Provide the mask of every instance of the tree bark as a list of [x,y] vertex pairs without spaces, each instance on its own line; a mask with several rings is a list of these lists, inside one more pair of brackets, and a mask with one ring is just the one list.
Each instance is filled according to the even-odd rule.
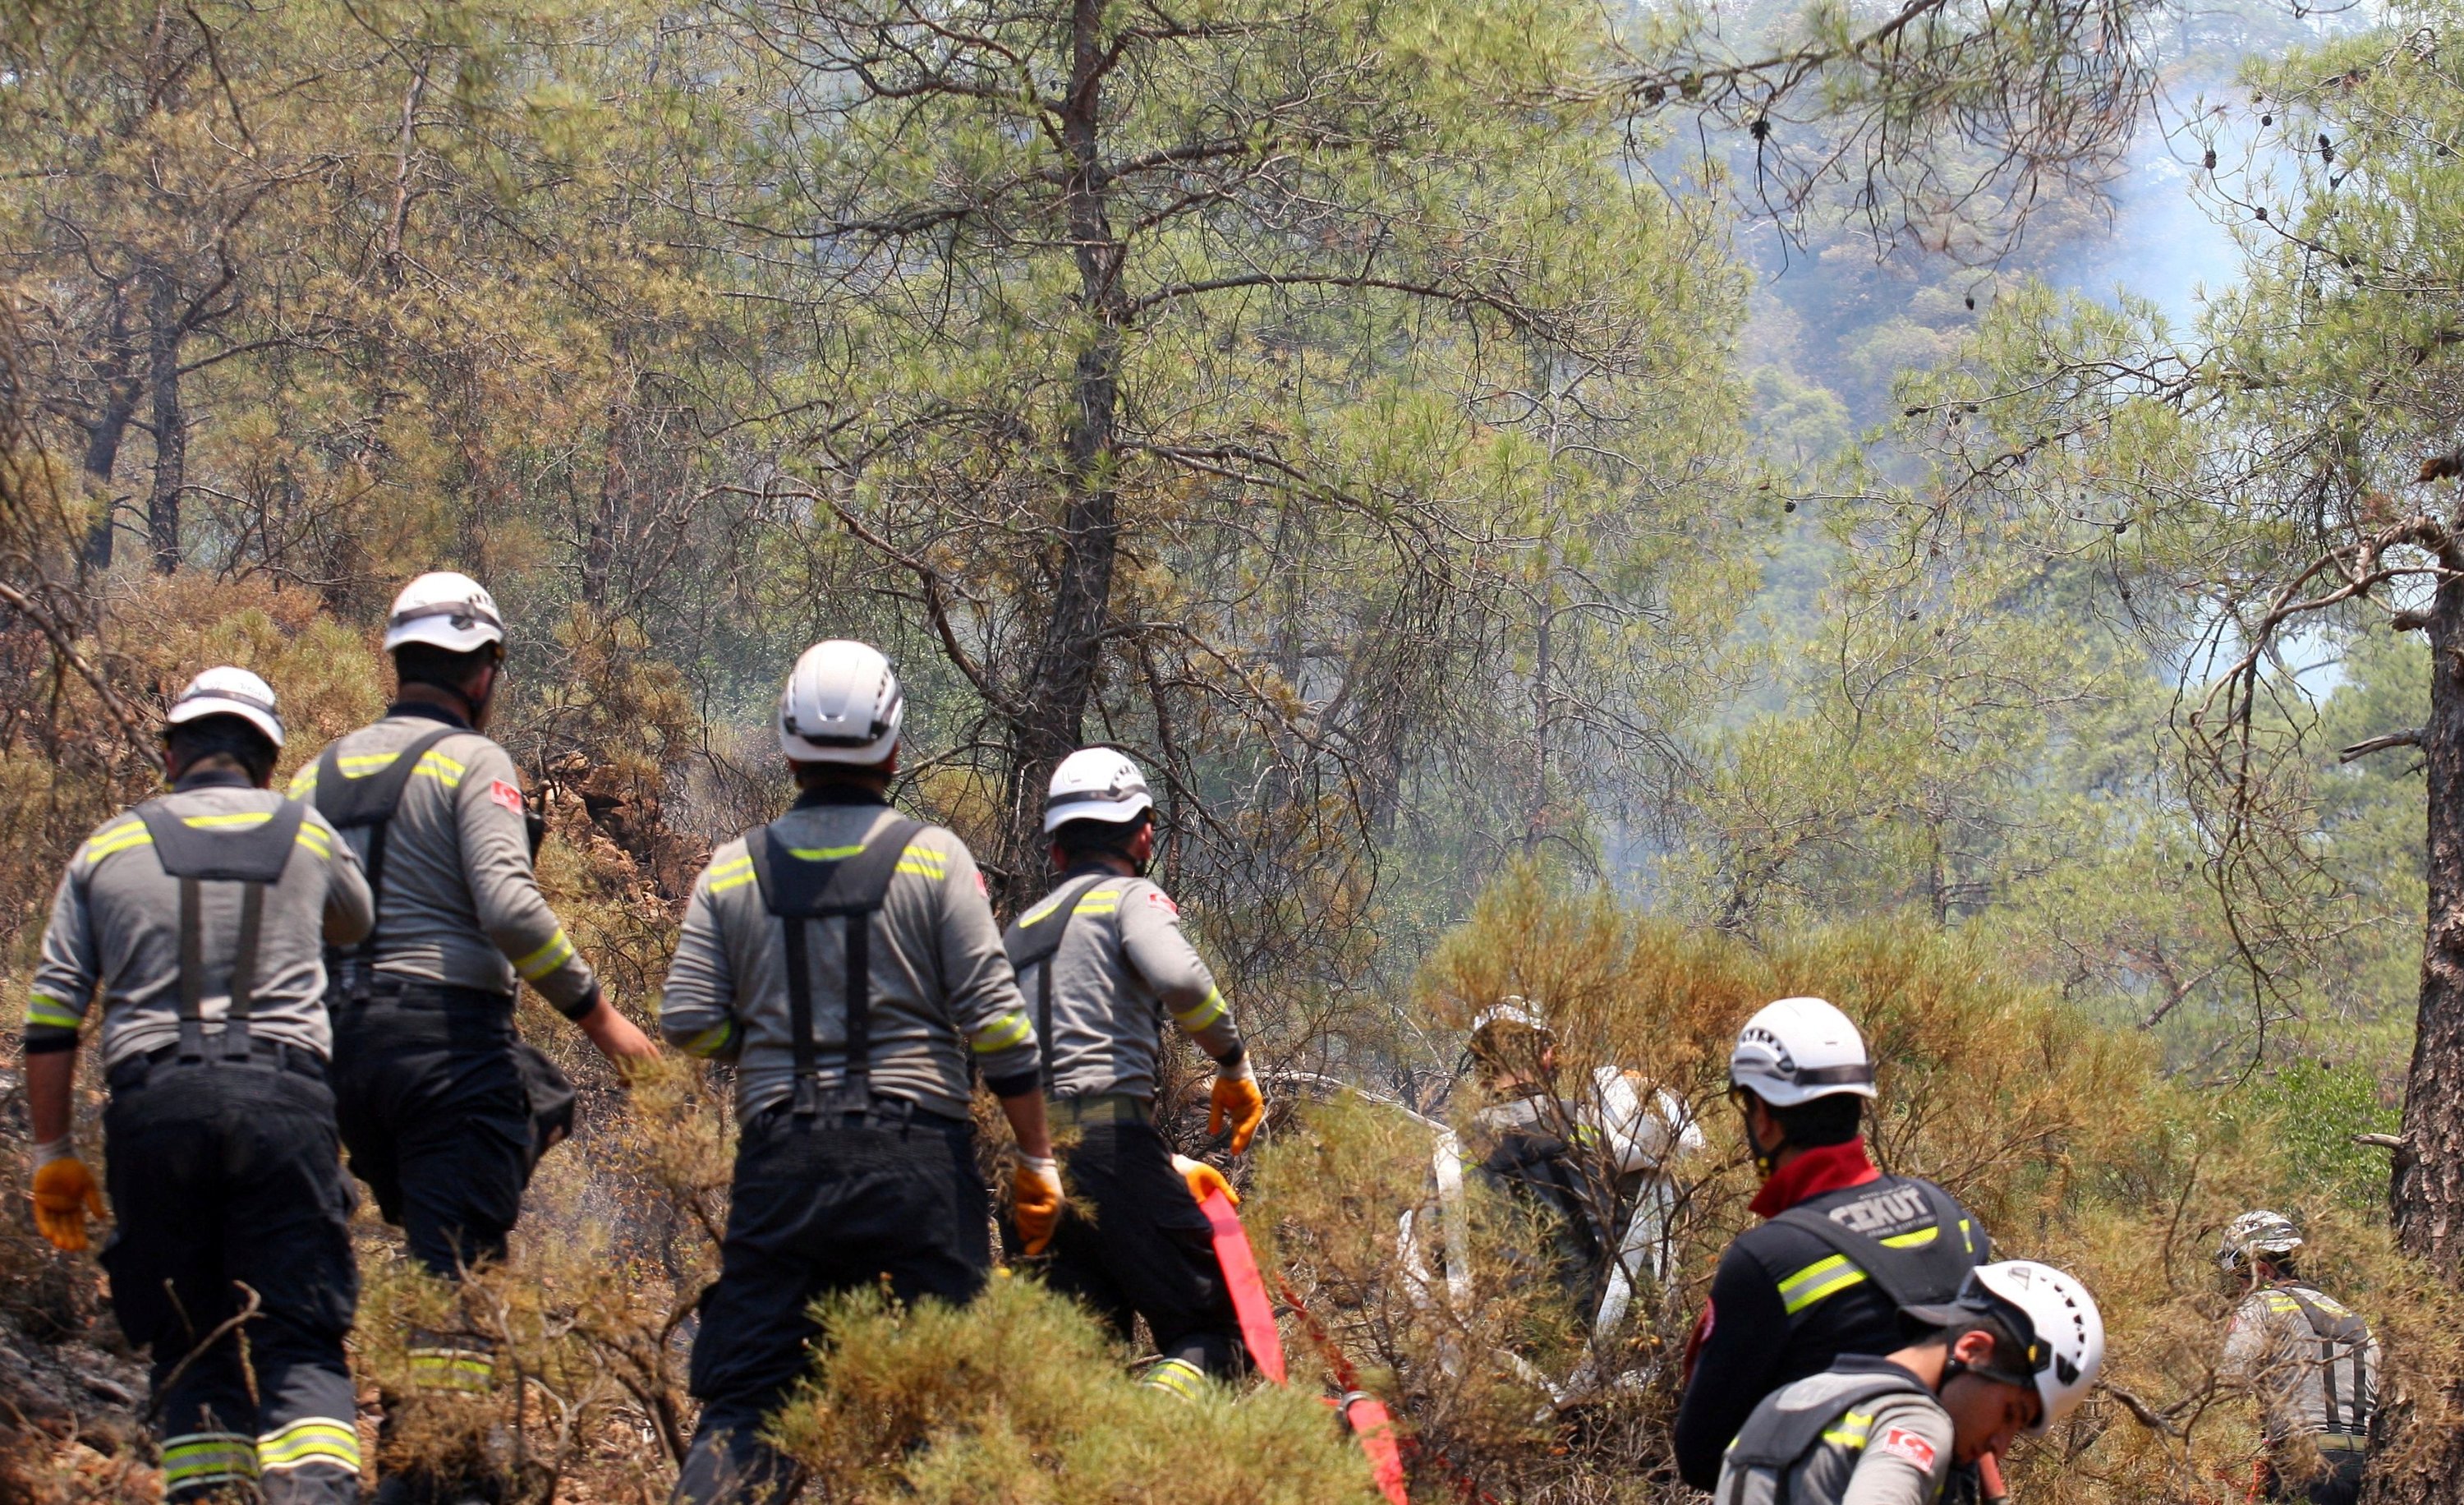
[[149,293],[149,372],[156,454],[147,515],[155,571],[168,575],[176,570],[181,561],[181,504],[185,488],[186,421],[181,403],[179,359],[184,331],[178,286],[166,269],[155,268]]
[[[2421,738],[2427,783],[2428,914],[2414,1050],[2408,1075],[2400,1144],[2394,1151],[2388,1204],[2399,1245],[2452,1281],[2464,1272],[2464,583],[2452,573],[2438,587],[2425,625],[2431,648],[2430,708]],[[2386,1479],[2372,1493],[2376,1499],[2425,1502],[2464,1500],[2464,1430],[2451,1429],[2433,1454],[2434,1462],[2406,1477]],[[2438,550],[2448,570],[2464,566],[2464,549],[2452,540]],[[2464,1405],[2464,1387],[2446,1397],[2450,1406]]]
[[1091,324],[1072,376],[1073,409],[1065,442],[1065,493],[1053,597],[1024,696],[1011,772],[1009,857],[1018,872],[1033,872],[1039,848],[1041,793],[1052,768],[1083,741],[1083,719],[1096,679],[1120,540],[1116,483],[1118,404],[1126,303],[1118,279],[1123,251],[1108,218],[1108,179],[1100,158],[1102,83],[1110,62],[1103,45],[1104,0],[1075,0],[1071,30],[1071,85],[1062,132],[1070,162],[1063,200],[1080,279],[1079,305]]

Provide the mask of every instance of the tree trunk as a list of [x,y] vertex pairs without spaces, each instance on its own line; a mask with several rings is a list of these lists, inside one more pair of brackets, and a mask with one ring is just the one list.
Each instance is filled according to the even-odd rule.
[[[2431,650],[2430,707],[2421,741],[2427,781],[2428,915],[2414,1051],[2408,1073],[2400,1148],[2395,1153],[2389,1194],[2390,1215],[2399,1245],[2451,1281],[2464,1273],[2464,582],[2451,573],[2437,587],[2427,625]],[[2464,1430],[2450,1430],[2430,1467],[2383,1483],[2375,1497],[2421,1502],[2464,1500]],[[2450,571],[2464,567],[2464,547],[2452,542],[2439,551]],[[2464,1387],[2448,1396],[2450,1406],[2464,1405]]]
[[134,356],[127,330],[126,302],[121,288],[114,286],[108,352],[100,374],[104,402],[87,430],[88,442],[81,461],[89,494],[99,505],[100,511],[90,524],[83,550],[86,564],[97,571],[107,570],[113,562],[117,501],[111,491],[118,454],[133,418],[142,386],[129,375]]
[[1072,374],[1074,408],[1066,439],[1066,490],[1052,605],[1045,625],[1015,741],[1010,784],[1010,829],[1005,856],[1022,876],[1039,868],[1041,793],[1053,766],[1082,742],[1084,717],[1096,678],[1120,539],[1115,480],[1118,392],[1126,305],[1118,278],[1123,251],[1108,220],[1108,183],[1100,156],[1100,116],[1105,56],[1102,30],[1105,0],[1076,0],[1072,19],[1072,85],[1063,129],[1070,166],[1064,191],[1067,223],[1080,277],[1079,304],[1092,324]]
[[158,268],[153,271],[149,299],[149,372],[156,454],[147,515],[155,570],[165,575],[176,570],[181,560],[181,506],[185,483],[186,430],[180,393],[179,355],[183,333],[177,285],[167,271]]

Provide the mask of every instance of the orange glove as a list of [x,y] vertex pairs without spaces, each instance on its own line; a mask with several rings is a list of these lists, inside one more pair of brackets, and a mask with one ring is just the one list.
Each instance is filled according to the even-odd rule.
[[1221,1191],[1230,1205],[1237,1207],[1241,1200],[1220,1170],[1208,1163],[1176,1154],[1172,1158],[1173,1168],[1183,1178],[1194,1200],[1202,1206],[1211,1192]]
[[1049,1243],[1064,1207],[1064,1196],[1056,1159],[1021,1156],[1015,1167],[1013,1183],[1013,1218],[1027,1256],[1041,1255]]
[[1211,1091],[1208,1135],[1221,1134],[1228,1118],[1233,1127],[1229,1147],[1234,1154],[1243,1153],[1265,1117],[1265,1100],[1245,1054],[1238,1064],[1220,1074]]
[[32,1196],[37,1228],[55,1248],[68,1253],[87,1250],[86,1217],[101,1218],[105,1211],[101,1191],[86,1165],[73,1156],[64,1156],[40,1164],[33,1174]]

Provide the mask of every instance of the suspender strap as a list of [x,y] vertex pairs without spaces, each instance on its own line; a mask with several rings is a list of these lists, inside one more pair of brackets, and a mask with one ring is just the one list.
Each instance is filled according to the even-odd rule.
[[1773,1218],[1811,1234],[1844,1258],[1881,1290],[1896,1308],[1952,1299],[1975,1261],[1961,1229],[1969,1216],[1947,1192],[1926,1181],[1911,1182],[1920,1187],[1935,1219],[1936,1234],[1920,1246],[1895,1248],[1802,1206],[1790,1208]]
[[201,880],[192,876],[180,877],[180,970],[179,974],[180,1060],[189,1062],[204,1060],[202,1019],[203,970],[201,910]]
[[262,815],[241,812],[188,821],[159,800],[145,803],[136,812],[147,830],[164,871],[180,881],[180,973],[179,982],[180,1060],[191,1063],[205,1059],[202,1007],[205,983],[202,891],[205,882],[236,882],[242,887],[240,925],[230,976],[230,1001],[225,1022],[225,1055],[244,1059],[251,1050],[249,1026],[257,981],[264,904],[268,889],[281,879],[305,817],[306,806],[287,798]]
[[1034,966],[1040,969],[1037,1029],[1043,1086],[1048,1096],[1054,1086],[1053,963],[1079,901],[1086,893],[1109,879],[1129,881],[1111,874],[1096,874],[1064,885],[1040,904],[1031,907],[1008,929],[1003,944],[1016,973]]
[[364,1004],[370,996],[379,937],[377,918],[382,914],[382,882],[388,828],[404,790],[427,753],[440,741],[466,729],[442,725],[412,740],[382,770],[360,779],[344,778],[341,766],[341,741],[328,746],[320,756],[313,798],[320,813],[339,830],[366,827],[368,833],[364,869],[372,899],[370,928],[356,948],[350,997],[353,1003]]
[[853,1109],[869,1106],[869,961],[871,918],[881,907],[907,845],[925,823],[893,817],[858,851],[845,856],[807,853],[790,846],[775,825],[748,832],[744,841],[766,909],[781,921],[787,971],[792,1055],[795,1073],[792,1112],[806,1118],[820,1111],[818,1051],[812,1010],[809,927],[824,918],[844,918],[844,1023],[842,1051],[843,1096]]
[[818,1073],[812,1014],[808,939],[810,921],[803,918],[781,918],[781,928],[787,972],[786,983],[789,999],[789,1019],[794,1075],[792,1110],[796,1116],[809,1118],[818,1111]]
[[250,883],[244,886],[238,942],[230,982],[230,998],[223,1034],[225,1059],[245,1060],[251,1051],[250,1027],[259,953],[264,903],[269,884]]

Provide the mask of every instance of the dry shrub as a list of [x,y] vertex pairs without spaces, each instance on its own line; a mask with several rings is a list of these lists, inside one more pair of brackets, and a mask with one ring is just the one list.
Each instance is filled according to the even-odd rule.
[[827,1337],[819,1377],[785,1407],[773,1428],[780,1445],[813,1470],[821,1498],[845,1501],[913,1500],[920,1505],[979,1505],[1100,1500],[1122,1505],[1366,1505],[1375,1499],[1363,1457],[1338,1435],[1331,1411],[1307,1391],[1267,1388],[1244,1396],[1215,1389],[1193,1405],[1141,1386],[1130,1372],[1131,1353],[1109,1340],[1087,1314],[1030,1280],[997,1278],[979,1299],[963,1310],[930,1301],[906,1309],[870,1291],[834,1298],[822,1309]]
[[[1876,925],[1814,932],[1767,950],[1664,923],[1601,894],[1569,894],[1529,869],[1504,878],[1423,967],[1416,1007],[1458,1029],[1501,994],[1537,1002],[1558,1033],[1560,1089],[1574,1090],[1600,1064],[1632,1070],[1703,1117],[1708,1148],[1672,1165],[1671,1281],[1639,1295],[1620,1354],[1670,1354],[1692,1326],[1723,1248],[1749,1224],[1754,1179],[1722,1090],[1733,1032],[1763,1002],[1799,992],[1830,997],[1859,1022],[1876,1055],[1881,1095],[1871,1140],[1885,1168],[1939,1179],[1979,1214],[2002,1257],[2038,1257],[2076,1272],[2098,1294],[2110,1332],[2105,1392],[2049,1438],[2020,1446],[2012,1472],[2021,1498],[2085,1505],[2130,1500],[2217,1500],[2245,1491],[2258,1445],[2252,1402],[2215,1376],[2232,1296],[2211,1260],[2220,1227],[2251,1206],[2279,1206],[2310,1229],[2309,1273],[2370,1318],[2387,1345],[2386,1391],[2402,1425],[2377,1466],[2400,1471],[2452,1422],[2442,1401],[2464,1363],[2464,1302],[2395,1250],[2382,1220],[2356,1214],[2333,1187],[2300,1184],[2273,1145],[2279,1120],[2249,1096],[2168,1078],[2144,1037],[2112,1031],[1996,967],[1990,937]],[[1567,1357],[1531,1340],[1534,1299],[1517,1285],[1524,1264],[1477,1232],[1512,1224],[1473,1205],[1475,1302],[1460,1313],[1394,1269],[1397,1218],[1429,1199],[1431,1133],[1392,1109],[1351,1101],[1308,1110],[1260,1166],[1252,1227],[1266,1218],[1299,1295],[1351,1362],[1381,1380],[1416,1438],[1416,1480],[1441,1491],[1469,1483],[1513,1500],[1652,1500],[1678,1496],[1665,1432],[1681,1380],[1673,1361],[1645,1366],[1649,1381],[1536,1426],[1517,1408],[1532,1392],[1497,1355],[1511,1348],[1558,1377]],[[1479,1103],[1458,1092],[1452,1118],[1467,1132]]]

